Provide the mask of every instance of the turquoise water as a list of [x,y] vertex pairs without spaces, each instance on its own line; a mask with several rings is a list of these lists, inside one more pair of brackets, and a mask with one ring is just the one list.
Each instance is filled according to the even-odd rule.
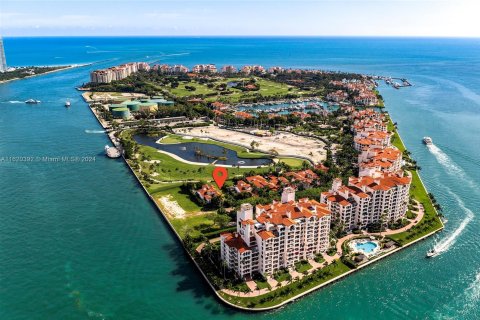
[[[238,319],[255,318],[298,319],[480,319],[480,257],[478,209],[480,205],[480,111],[480,40],[474,39],[233,38],[5,38],[7,61],[12,65],[62,64],[96,62],[95,65],[0,85],[0,156],[96,157],[95,162],[15,162],[7,159],[0,163],[0,319]],[[121,161],[105,159],[102,154],[107,140],[104,134],[94,132],[101,129],[74,87],[88,80],[88,70],[134,60],[180,63],[190,66],[196,63],[281,65],[287,67],[334,69],[406,77],[413,82],[414,87],[398,90],[382,87],[382,94],[406,144],[422,167],[422,179],[441,204],[449,221],[441,234],[400,252],[335,284],[299,300],[279,310],[259,315],[240,313],[219,304],[182,251],[180,246]],[[426,251],[438,241],[443,253],[432,259],[424,259]],[[432,136],[436,148],[427,148],[420,142],[423,136]],[[41,100],[39,106],[15,103],[29,98]],[[70,110],[62,107],[67,97],[73,102]]]
[[368,254],[373,252],[378,246],[376,243],[369,241],[367,242],[355,243],[355,245],[354,245],[356,249]]

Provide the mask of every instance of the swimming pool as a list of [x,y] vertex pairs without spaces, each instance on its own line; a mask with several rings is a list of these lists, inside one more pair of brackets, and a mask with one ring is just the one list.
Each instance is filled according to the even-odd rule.
[[354,244],[354,248],[358,251],[368,254],[374,253],[378,247],[378,244],[372,241],[368,241],[364,242],[357,242]]

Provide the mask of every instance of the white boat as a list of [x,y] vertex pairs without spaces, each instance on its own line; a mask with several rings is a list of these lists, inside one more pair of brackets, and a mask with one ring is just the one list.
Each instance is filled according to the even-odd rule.
[[27,104],[37,104],[41,102],[40,100],[30,99],[29,99],[24,102]]
[[432,145],[433,143],[432,139],[429,137],[424,137],[423,140],[424,144],[428,145]]
[[70,100],[69,102],[68,99],[65,103],[65,107],[67,107],[67,108],[71,106]]
[[121,156],[121,152],[115,147],[111,147],[107,145],[105,145],[105,154],[110,158],[119,158]]
[[435,250],[435,248],[434,248],[430,250],[429,250],[426,255],[427,258],[431,258],[436,256],[440,253],[439,252]]

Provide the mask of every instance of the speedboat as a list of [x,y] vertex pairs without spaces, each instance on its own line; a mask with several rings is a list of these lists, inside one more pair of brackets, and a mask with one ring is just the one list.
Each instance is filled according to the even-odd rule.
[[435,248],[434,248],[430,250],[429,250],[426,255],[427,258],[431,258],[436,256],[440,253],[439,252],[435,250]]
[[27,104],[37,104],[41,102],[40,100],[29,99],[24,102]]
[[424,137],[423,140],[424,144],[428,145],[432,145],[433,143],[432,139],[429,137]]
[[71,106],[70,100],[69,102],[68,99],[65,103],[65,107],[67,107],[67,108]]

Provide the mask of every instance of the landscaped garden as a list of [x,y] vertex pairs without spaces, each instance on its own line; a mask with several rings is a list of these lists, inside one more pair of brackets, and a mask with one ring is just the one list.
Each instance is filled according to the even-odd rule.
[[351,270],[351,269],[344,264],[338,259],[331,264],[321,269],[314,270],[312,274],[305,276],[301,279],[262,295],[254,297],[236,297],[220,292],[219,293],[225,300],[240,306],[252,308],[258,308],[271,307],[298,295],[304,292],[320,285],[334,278]]

